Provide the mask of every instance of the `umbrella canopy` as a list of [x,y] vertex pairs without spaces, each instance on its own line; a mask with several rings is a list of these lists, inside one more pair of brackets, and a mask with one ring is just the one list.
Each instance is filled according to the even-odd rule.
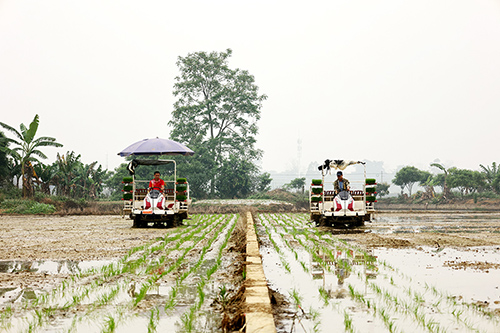
[[190,155],[188,156],[194,155],[194,151],[183,145],[175,141],[166,139],[162,139],[157,137],[158,138],[146,139],[142,140],[135,143],[129,146],[119,153],[117,154],[123,157],[133,155]]

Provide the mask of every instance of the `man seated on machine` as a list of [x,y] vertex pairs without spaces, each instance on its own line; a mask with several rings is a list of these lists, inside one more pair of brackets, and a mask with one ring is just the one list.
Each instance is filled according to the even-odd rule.
[[350,191],[350,184],[348,180],[344,178],[343,179],[343,175],[342,171],[338,171],[337,174],[337,178],[334,182],[334,187],[335,193],[336,195],[342,191]]
[[154,173],[154,177],[149,183],[149,191],[153,190],[154,189],[158,190],[162,193],[164,193],[165,186],[165,182],[160,178],[160,173],[159,171],[155,171]]

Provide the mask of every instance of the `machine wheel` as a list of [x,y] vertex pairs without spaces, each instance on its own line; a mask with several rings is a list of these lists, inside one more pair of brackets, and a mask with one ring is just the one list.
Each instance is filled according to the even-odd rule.
[[141,228],[147,225],[147,222],[143,221],[139,215],[137,215],[134,217],[133,228]]
[[177,215],[174,215],[173,222],[173,227],[177,227],[182,224],[182,220],[183,220],[181,216],[179,214],[175,214]]
[[330,226],[329,220],[323,216],[321,216],[317,222],[320,227]]

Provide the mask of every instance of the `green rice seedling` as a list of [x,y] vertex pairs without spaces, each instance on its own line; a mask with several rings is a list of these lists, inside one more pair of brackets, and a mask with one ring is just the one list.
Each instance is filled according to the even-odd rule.
[[296,306],[296,307],[300,308],[302,303],[302,298],[296,289],[294,288],[293,290],[289,292],[289,295],[293,301],[293,302]]
[[346,312],[348,311],[344,311],[344,328],[346,332],[354,332],[353,323],[352,324],[352,319],[348,313]]
[[421,313],[420,308],[419,310],[419,305],[415,305],[413,313],[415,318],[419,324],[423,327],[425,327],[426,318],[424,313]]
[[117,287],[112,288],[110,292],[107,295],[106,293],[102,299],[103,303],[100,305],[105,305],[109,303],[110,301],[116,297],[121,289],[121,286],[119,285],[115,286]]
[[321,286],[318,288],[319,296],[320,294],[320,299],[323,300],[325,306],[327,306],[328,305],[330,300],[330,296],[328,292],[322,287]]
[[378,312],[380,316],[383,320],[385,322],[387,322],[389,319],[390,318],[386,312],[386,310],[384,309],[379,309]]
[[415,292],[414,295],[414,301],[418,303],[423,303],[426,301],[422,298],[424,297],[419,293]]
[[432,321],[430,321],[426,323],[426,327],[429,331],[430,332],[437,332],[439,329],[439,324],[437,322],[430,320]]
[[102,332],[107,333],[115,332],[116,328],[116,324],[115,320],[112,316],[108,316],[103,329]]
[[165,306],[165,312],[167,312],[172,309],[176,306],[176,302],[175,300],[178,292],[179,286],[177,285],[173,287],[170,294]]
[[36,320],[34,326],[37,327],[41,327],[43,323],[44,315],[43,311],[37,310],[35,310],[35,316]]
[[148,325],[148,333],[152,333],[156,332],[156,328],[158,324],[159,320],[159,310],[157,307],[153,307],[150,312],[150,317]]
[[205,294],[203,290],[204,283],[201,283],[197,285],[197,288],[199,301],[200,307],[202,303],[203,305],[203,303],[205,299]]
[[310,308],[309,311],[309,313],[313,322],[313,332],[320,332],[320,313],[312,308]]
[[181,321],[186,332],[193,332],[194,328],[194,320],[195,312],[193,308],[190,308],[190,310],[184,313],[181,318]]
[[452,311],[452,315],[457,319],[455,320],[460,321],[460,317],[463,313],[463,310],[459,310],[455,309]]
[[306,264],[302,261],[300,261],[300,263],[304,271],[304,272],[309,273],[309,269]]

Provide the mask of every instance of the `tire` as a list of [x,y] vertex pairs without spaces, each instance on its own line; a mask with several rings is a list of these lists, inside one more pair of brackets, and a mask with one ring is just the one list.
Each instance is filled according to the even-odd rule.
[[134,217],[133,224],[133,228],[140,228],[142,226],[142,222],[140,216],[135,215],[137,216]]

